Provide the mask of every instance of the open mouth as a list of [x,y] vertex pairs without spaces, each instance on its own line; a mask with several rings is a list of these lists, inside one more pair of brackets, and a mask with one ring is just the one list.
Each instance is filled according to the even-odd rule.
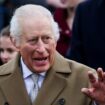
[[36,58],[34,59],[34,63],[35,65],[40,67],[41,66],[46,66],[44,65],[48,64],[48,57],[42,57],[40,58]]
[[48,57],[43,57],[41,58],[36,58],[33,60],[39,61],[43,61],[47,60]]

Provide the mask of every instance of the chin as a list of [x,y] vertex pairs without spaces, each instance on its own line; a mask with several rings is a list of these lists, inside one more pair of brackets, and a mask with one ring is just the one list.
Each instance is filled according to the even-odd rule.
[[47,72],[49,69],[49,67],[37,67],[39,68],[35,68],[34,71],[38,73],[45,72]]

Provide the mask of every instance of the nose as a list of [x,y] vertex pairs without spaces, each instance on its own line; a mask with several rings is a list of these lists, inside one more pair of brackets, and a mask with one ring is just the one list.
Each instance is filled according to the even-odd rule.
[[43,43],[42,39],[39,39],[37,45],[36,51],[39,53],[41,53],[45,52],[46,48],[45,47],[44,41]]
[[1,58],[3,62],[7,62],[10,58],[9,59],[9,54],[5,51],[1,53]]

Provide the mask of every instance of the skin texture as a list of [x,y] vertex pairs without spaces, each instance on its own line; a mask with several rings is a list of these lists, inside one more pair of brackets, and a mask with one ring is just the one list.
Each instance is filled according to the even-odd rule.
[[10,37],[5,36],[1,36],[0,39],[0,57],[3,64],[6,63],[11,59],[15,57],[17,53],[16,48],[11,41]]
[[52,29],[51,24],[48,18],[43,18],[41,21],[41,17],[37,18],[33,18],[27,21],[23,19],[21,23],[22,23],[22,27],[23,31],[21,37],[21,41],[19,42],[21,42],[19,46],[17,46],[15,42],[14,42],[17,48],[21,54],[24,62],[28,67],[31,71],[39,73],[42,72],[49,70],[49,69],[52,65],[54,61],[54,59],[56,48],[56,42],[54,38]]

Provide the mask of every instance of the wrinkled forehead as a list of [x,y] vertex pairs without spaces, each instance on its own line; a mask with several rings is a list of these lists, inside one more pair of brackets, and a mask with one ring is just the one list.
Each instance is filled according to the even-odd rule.
[[21,24],[22,32],[23,35],[31,35],[29,36],[34,35],[38,36],[37,35],[39,36],[44,35],[50,35],[54,37],[53,33],[53,29],[52,28],[51,23],[48,18],[43,17],[42,19],[42,17],[38,18],[35,18],[33,17],[27,20],[27,19],[22,20]]
[[32,27],[36,29],[40,27],[40,28],[44,29],[43,28],[47,27],[51,28],[52,27],[51,24],[50,20],[48,18],[40,16],[36,17],[30,17],[30,19],[27,19],[28,17],[24,19],[24,18],[20,20],[20,23],[22,27],[31,27],[32,29]]

